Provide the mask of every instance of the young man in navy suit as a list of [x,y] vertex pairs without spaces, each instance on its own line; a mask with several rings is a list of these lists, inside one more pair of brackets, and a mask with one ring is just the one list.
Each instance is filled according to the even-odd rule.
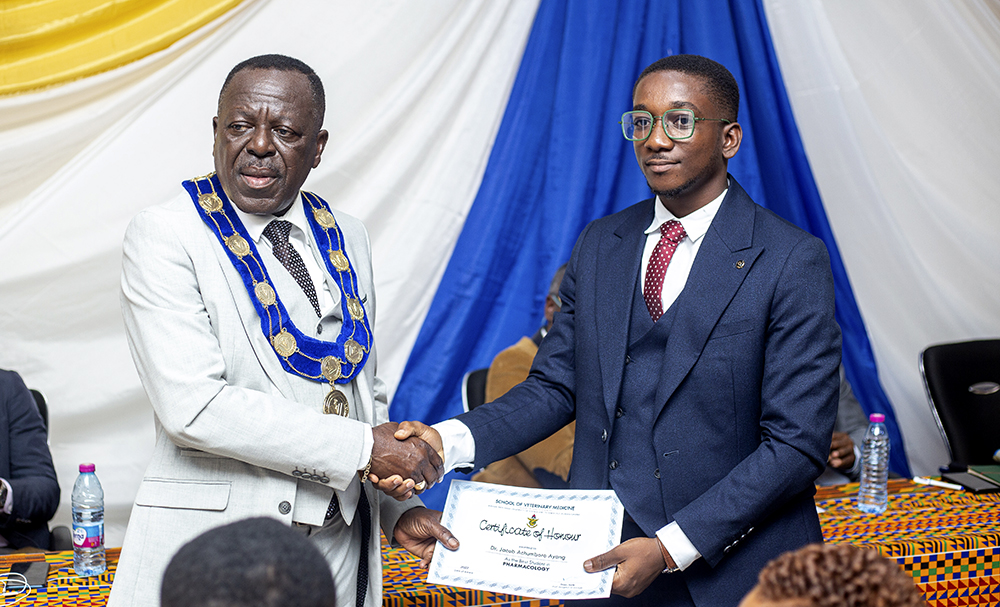
[[743,134],[737,119],[739,93],[735,79],[722,65],[700,56],[680,55],[659,60],[642,72],[633,90],[633,109],[622,117],[623,130],[655,197],[589,224],[578,239],[560,290],[563,306],[541,346],[529,377],[495,402],[429,428],[413,423],[401,426],[397,439],[415,432],[442,449],[447,467],[470,465],[478,467],[520,451],[576,418],[577,430],[570,478],[573,489],[614,489],[628,512],[621,543],[609,552],[588,557],[582,565],[590,572],[616,567],[611,604],[733,606],[751,589],[762,566],[779,554],[823,539],[813,501],[814,481],[826,465],[837,406],[841,336],[834,318],[834,289],[828,254],[821,241],[754,203],[727,170],[727,162],[738,152]]

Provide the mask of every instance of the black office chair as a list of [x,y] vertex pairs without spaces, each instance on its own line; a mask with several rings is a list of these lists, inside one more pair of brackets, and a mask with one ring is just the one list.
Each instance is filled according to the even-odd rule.
[[488,368],[482,368],[470,371],[465,374],[462,381],[462,390],[463,408],[467,412],[485,403],[485,390]]
[[[57,526],[51,530],[49,551],[64,551],[73,549],[72,535],[68,527],[64,526]],[[45,399],[41,392],[35,389],[29,389],[35,401],[37,407],[42,418],[46,433],[48,430],[48,411]]]
[[920,369],[934,417],[951,456],[952,463],[960,465],[994,464],[993,455],[1000,447],[1000,339],[940,344],[926,348],[920,355]]
[[37,407],[42,418],[46,433],[48,429],[48,414],[47,405],[44,397],[41,392],[35,389],[29,389],[35,401]]

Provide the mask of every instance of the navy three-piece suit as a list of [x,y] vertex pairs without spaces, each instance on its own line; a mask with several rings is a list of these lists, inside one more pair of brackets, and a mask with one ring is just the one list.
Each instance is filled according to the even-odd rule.
[[33,397],[18,374],[12,371],[0,370],[0,476],[11,485],[13,497],[13,511],[8,515],[0,513],[0,533],[12,548],[36,547],[49,550],[50,534],[47,525],[59,505],[60,490],[47,442],[47,432]]
[[[654,198],[589,224],[577,241],[560,292],[564,307],[541,345],[529,378],[498,400],[458,417],[474,433],[476,468],[525,449],[575,418],[578,423],[570,479],[573,489],[613,489],[646,537],[675,520],[703,557],[682,572],[660,576],[671,586],[654,585],[641,596],[643,604],[734,606],[755,583],[758,572],[772,557],[823,538],[813,502],[814,480],[825,468],[837,406],[840,333],[834,318],[834,289],[828,254],[822,242],[754,203],[731,176],[730,188],[699,249],[683,291],[663,316],[653,324],[642,298],[639,272],[646,228],[652,222]],[[667,590],[685,585],[688,594]]]

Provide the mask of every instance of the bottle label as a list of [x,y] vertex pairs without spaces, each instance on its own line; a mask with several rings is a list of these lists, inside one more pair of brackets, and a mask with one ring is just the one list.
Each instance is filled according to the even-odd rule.
[[84,548],[96,548],[102,546],[104,542],[104,527],[103,523],[99,523],[89,525],[73,524],[73,543],[75,547]]

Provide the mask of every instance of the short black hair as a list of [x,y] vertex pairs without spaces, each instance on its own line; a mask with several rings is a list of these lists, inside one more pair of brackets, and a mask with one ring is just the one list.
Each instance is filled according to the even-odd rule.
[[164,574],[161,591],[161,607],[282,607],[286,605],[301,607],[332,607],[336,605],[334,583],[330,567],[312,541],[273,518],[259,517],[242,520],[209,530],[184,545],[172,558]]
[[325,114],[325,92],[321,79],[312,68],[300,60],[280,54],[267,54],[253,57],[245,60],[234,66],[227,76],[219,93],[219,103],[221,104],[222,98],[233,78],[242,71],[258,69],[299,72],[308,78],[314,104],[318,110],[318,120],[317,129],[321,128]]
[[633,89],[633,99],[639,83],[648,75],[655,72],[668,71],[674,71],[701,78],[704,82],[707,94],[717,106],[722,115],[711,118],[724,118],[732,122],[737,122],[740,94],[738,85],[732,73],[720,63],[699,55],[680,54],[663,58],[646,67],[635,82]]

